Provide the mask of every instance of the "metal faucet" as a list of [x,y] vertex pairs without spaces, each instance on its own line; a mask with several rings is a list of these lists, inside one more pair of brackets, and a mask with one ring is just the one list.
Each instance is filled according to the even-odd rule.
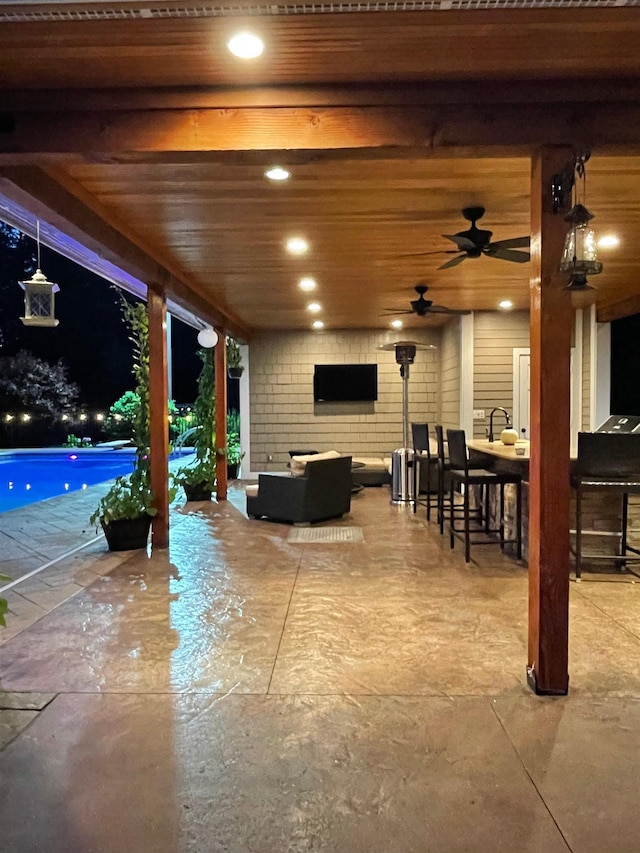
[[493,425],[493,418],[495,412],[500,411],[505,415],[506,421],[506,427],[510,427],[511,425],[510,417],[506,409],[501,407],[496,407],[491,410],[489,418],[489,429],[488,442],[494,442]]

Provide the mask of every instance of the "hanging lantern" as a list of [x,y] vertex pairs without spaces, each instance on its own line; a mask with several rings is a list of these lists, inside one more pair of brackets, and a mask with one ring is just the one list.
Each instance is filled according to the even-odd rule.
[[590,227],[589,223],[593,216],[582,204],[576,204],[564,218],[572,225],[567,234],[559,270],[573,275],[599,274],[603,268],[603,264],[597,260],[597,241],[594,229]]
[[36,224],[37,268],[31,279],[19,282],[20,285],[25,292],[25,316],[20,318],[23,324],[32,326],[51,327],[56,327],[60,323],[55,317],[55,311],[54,294],[60,290],[58,285],[49,281],[40,268],[41,263],[40,246],[40,224],[38,220]]
[[54,294],[59,291],[59,286],[49,280],[38,268],[30,280],[21,281],[20,285],[25,292],[25,316],[20,318],[23,324],[30,326],[55,327],[60,323],[55,317]]
[[586,151],[577,155],[574,162],[573,174],[574,204],[564,219],[571,225],[566,237],[559,270],[570,275],[569,283],[565,289],[576,291],[593,289],[587,282],[587,276],[602,273],[603,265],[597,258],[597,240],[595,232],[589,223],[593,216],[584,204],[586,197],[586,174],[585,165],[590,157],[590,152]]

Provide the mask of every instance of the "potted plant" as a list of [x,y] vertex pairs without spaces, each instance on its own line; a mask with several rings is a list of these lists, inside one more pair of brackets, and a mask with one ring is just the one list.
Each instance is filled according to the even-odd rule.
[[110,550],[114,551],[127,550],[146,547],[152,517],[157,514],[157,510],[153,505],[155,495],[149,487],[145,477],[137,470],[130,475],[117,477],[110,489],[101,499],[97,508],[90,518],[90,523],[97,526],[98,521],[102,527]]
[[239,440],[236,434],[229,434],[227,437],[227,451],[226,455],[227,459],[227,475],[229,479],[237,479],[239,467],[241,461],[245,454],[241,452]]
[[172,479],[175,486],[182,486],[188,501],[197,501],[210,500],[216,483],[215,407],[215,380],[213,348],[202,348],[197,352],[203,364],[198,380],[198,393],[194,406],[194,411],[197,428],[194,445],[196,456],[195,462],[179,468],[174,474]]
[[126,550],[146,547],[152,518],[158,511],[153,505],[154,494],[150,487],[149,444],[149,374],[148,317],[144,303],[130,304],[122,297],[123,317],[130,330],[130,339],[133,344],[133,371],[136,381],[136,390],[140,404],[133,418],[133,438],[136,450],[133,473],[116,478],[109,490],[100,500],[98,506],[90,519],[90,524],[102,526],[110,550]]
[[240,378],[244,369],[242,365],[240,349],[238,344],[233,338],[227,337],[226,340],[226,351],[227,371],[229,378]]

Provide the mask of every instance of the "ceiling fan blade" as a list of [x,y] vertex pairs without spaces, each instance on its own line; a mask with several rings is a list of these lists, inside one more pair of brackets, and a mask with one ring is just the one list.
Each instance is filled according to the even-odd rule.
[[436,305],[432,305],[429,309],[427,313],[434,313],[454,315],[466,315],[472,313],[468,310],[458,309],[451,309],[444,306]]
[[391,260],[395,260],[399,258],[406,258],[423,257],[431,255],[439,255],[447,253],[455,253],[459,250],[441,250],[437,251],[431,251],[412,253],[407,253],[399,254],[392,256]]
[[490,251],[486,252],[488,257],[493,257],[497,259],[519,263],[527,263],[530,259],[530,254],[526,252],[515,251],[510,249],[500,249],[500,248],[494,251]]
[[386,314],[410,314],[414,313],[413,310],[408,310],[404,308],[386,308],[382,310]]
[[443,234],[442,237],[451,241],[456,244],[461,251],[472,250],[477,248],[476,244],[471,240],[466,237],[457,234],[453,235],[449,235]]
[[440,269],[447,269],[456,266],[467,258],[466,254],[460,254],[454,258],[437,268]]
[[490,244],[488,248],[496,247],[500,249],[511,249],[524,248],[528,249],[530,246],[530,237],[526,235],[516,238],[508,239],[496,241]]

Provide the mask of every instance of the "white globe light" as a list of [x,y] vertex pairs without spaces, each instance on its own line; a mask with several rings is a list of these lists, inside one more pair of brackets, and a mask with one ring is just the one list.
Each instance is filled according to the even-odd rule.
[[230,39],[227,46],[231,53],[239,58],[246,59],[256,58],[262,54],[264,47],[262,40],[257,36],[252,33],[247,32],[243,32],[237,34]]
[[206,327],[198,333],[197,338],[199,345],[205,348],[212,348],[218,343],[218,333],[211,327]]

